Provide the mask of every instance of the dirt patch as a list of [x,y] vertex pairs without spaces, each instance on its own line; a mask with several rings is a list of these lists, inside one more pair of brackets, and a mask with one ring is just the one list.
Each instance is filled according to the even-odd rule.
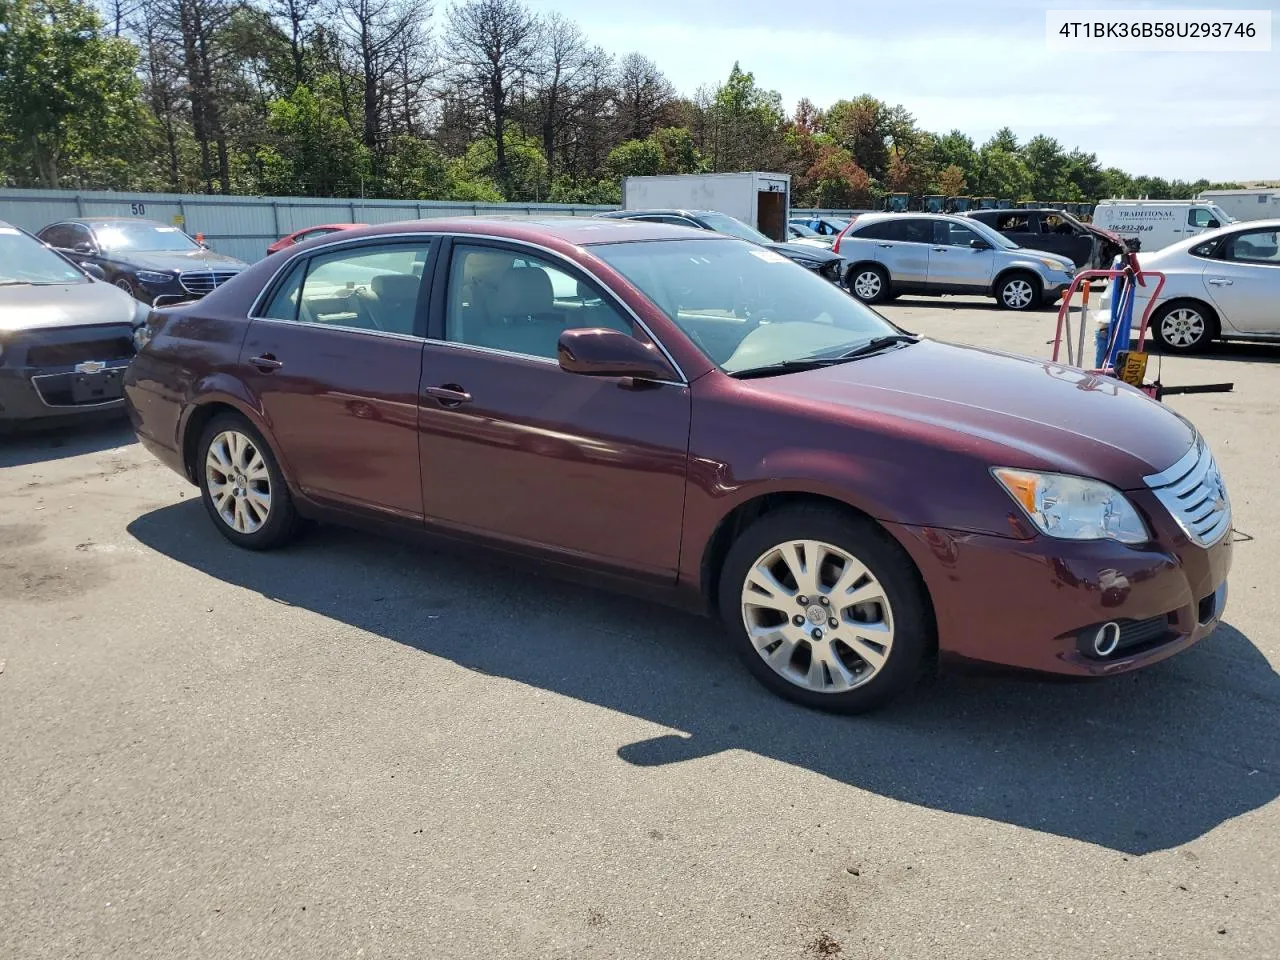
[[0,560],[0,599],[43,603],[67,600],[87,593],[108,581],[109,571],[105,562],[87,559],[82,555],[70,559],[45,550],[38,549],[29,551],[18,557],[7,556]]
[[40,541],[45,534],[39,525],[29,524],[0,524],[0,547],[5,549],[25,547]]

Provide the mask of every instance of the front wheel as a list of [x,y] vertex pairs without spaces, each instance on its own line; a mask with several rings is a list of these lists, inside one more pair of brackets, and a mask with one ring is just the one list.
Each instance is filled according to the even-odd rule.
[[1022,273],[1013,273],[999,281],[995,292],[997,301],[1003,308],[1016,311],[1027,311],[1037,306],[1041,300],[1041,287],[1037,279],[1030,274]]
[[1216,318],[1201,304],[1191,301],[1175,301],[1161,307],[1151,320],[1151,328],[1155,339],[1165,351],[1172,353],[1193,353],[1204,349],[1213,340],[1217,333]]
[[121,277],[114,281],[114,285],[132,297],[138,299],[136,290],[132,282],[126,277]]
[[205,428],[198,447],[197,467],[202,500],[220,533],[237,546],[258,550],[280,546],[292,538],[298,527],[298,520],[289,491],[274,455],[257,430],[238,414],[222,414],[214,417]]
[[746,666],[766,686],[787,699],[824,710],[851,713],[874,709],[914,683],[934,636],[931,608],[923,583],[901,548],[872,521],[821,506],[779,510],[752,524],[731,547],[722,570],[719,595],[720,610]]

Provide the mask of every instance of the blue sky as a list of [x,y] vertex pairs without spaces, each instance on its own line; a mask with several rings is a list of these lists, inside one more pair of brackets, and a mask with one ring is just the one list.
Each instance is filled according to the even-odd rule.
[[1239,2],[1073,2],[1069,0],[850,0],[804,4],[767,0],[529,0],[533,10],[558,11],[576,21],[592,41],[619,55],[635,49],[653,59],[683,94],[724,80],[736,59],[765,87],[778,90],[789,107],[805,95],[820,106],[865,92],[911,109],[923,128],[944,131],[958,126],[980,143],[1005,124],[1023,139],[1040,132],[1097,154],[1102,164],[1169,178],[1280,179],[1280,36],[1268,53],[1055,53],[1044,46],[1046,9],[1271,9],[1274,34],[1280,34],[1280,3]]

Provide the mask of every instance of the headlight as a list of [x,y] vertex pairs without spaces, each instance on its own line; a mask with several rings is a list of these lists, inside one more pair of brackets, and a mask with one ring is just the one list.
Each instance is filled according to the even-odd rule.
[[1072,540],[1110,539],[1129,544],[1144,543],[1151,539],[1145,524],[1133,506],[1120,491],[1100,481],[1053,473],[1042,473],[1006,468],[994,468],[992,473],[1040,531],[1050,537]]
[[152,331],[147,321],[150,313],[150,307],[136,300],[134,304],[133,329],[132,339],[136,350],[140,350],[150,341]]
[[1039,262],[1050,269],[1062,272],[1070,272],[1071,266],[1061,261],[1047,258],[1040,258]]
[[139,282],[146,284],[165,284],[170,282],[174,279],[174,275],[165,273],[141,270],[134,273]]

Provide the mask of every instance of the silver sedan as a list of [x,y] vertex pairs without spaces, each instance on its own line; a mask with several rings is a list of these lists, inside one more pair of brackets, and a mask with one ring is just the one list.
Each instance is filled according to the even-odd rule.
[[[1233,340],[1280,341],[1280,220],[1240,222],[1197,235],[1154,252],[1139,254],[1141,268],[1164,273],[1167,279],[1151,318],[1152,335],[1165,351],[1189,354],[1204,348],[1214,339]],[[1145,308],[1153,286],[1139,287],[1134,312],[1135,322]]]

